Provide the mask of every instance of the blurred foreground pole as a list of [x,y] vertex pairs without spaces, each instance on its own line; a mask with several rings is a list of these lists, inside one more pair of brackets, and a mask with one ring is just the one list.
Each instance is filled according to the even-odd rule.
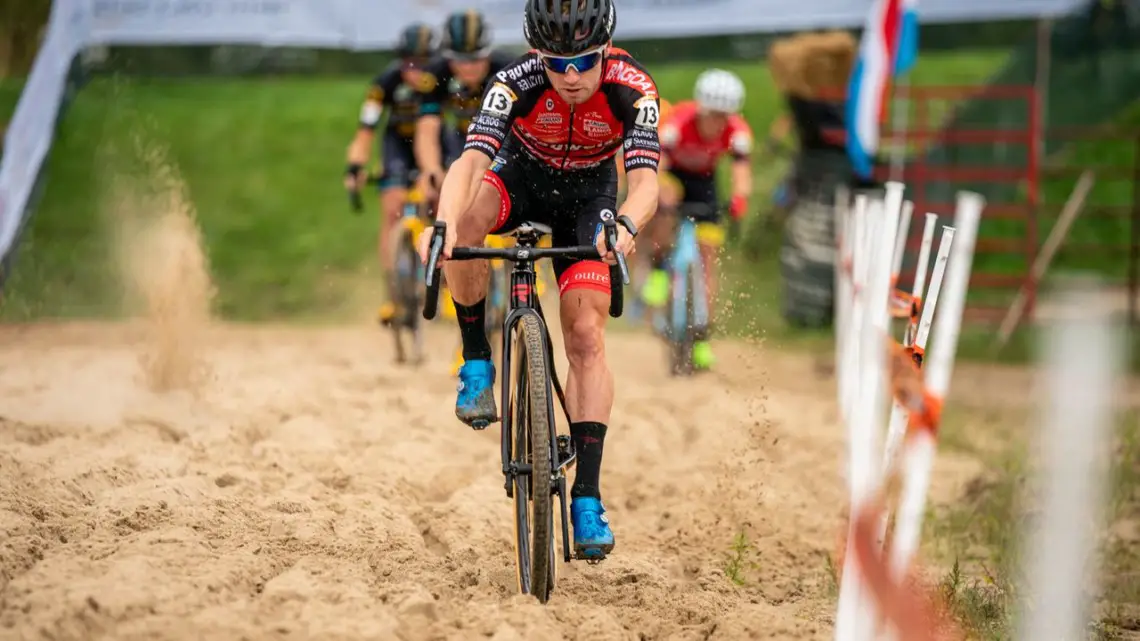
[[1114,420],[1113,399],[1123,367],[1124,346],[1120,326],[1110,318],[1110,312],[1097,306],[1100,284],[1093,279],[1081,278],[1067,284],[1059,295],[1063,317],[1054,321],[1041,340],[1045,358],[1044,387],[1038,394],[1043,468],[1037,480],[1043,501],[1041,516],[1029,526],[1024,564],[1030,583],[1025,600],[1021,604],[1017,638],[1027,641],[1043,639],[1067,640],[1084,638],[1093,593],[1097,586],[1094,554],[1098,529],[1102,528],[1106,496],[1105,477]]

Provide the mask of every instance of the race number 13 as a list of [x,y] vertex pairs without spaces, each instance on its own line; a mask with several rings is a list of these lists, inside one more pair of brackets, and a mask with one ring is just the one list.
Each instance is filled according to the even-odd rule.
[[645,100],[638,110],[635,122],[637,126],[648,128],[655,128],[659,121],[659,109],[656,103],[651,100]]
[[510,91],[506,88],[495,84],[488,92],[482,106],[485,111],[505,116],[509,115],[514,99]]

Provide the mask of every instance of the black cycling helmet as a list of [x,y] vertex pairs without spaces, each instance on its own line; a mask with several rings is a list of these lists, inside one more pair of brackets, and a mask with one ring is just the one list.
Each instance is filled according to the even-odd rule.
[[476,10],[467,10],[451,13],[444,24],[442,43],[441,47],[445,56],[456,58],[479,58],[487,55],[490,44],[490,29],[486,24],[482,13]]
[[431,27],[423,23],[417,22],[409,25],[404,29],[400,36],[396,54],[402,58],[429,58],[435,54],[437,46],[435,34]]
[[548,53],[567,56],[576,55],[608,43],[612,38],[616,24],[616,8],[613,0],[527,0],[525,9],[524,32],[526,40],[532,48]]

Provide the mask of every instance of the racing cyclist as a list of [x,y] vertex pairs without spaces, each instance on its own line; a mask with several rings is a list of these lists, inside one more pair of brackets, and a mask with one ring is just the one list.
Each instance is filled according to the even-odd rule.
[[[445,21],[439,55],[433,59],[426,70],[418,118],[415,124],[415,159],[421,170],[420,187],[426,193],[436,194],[445,169],[461,151],[461,141],[480,105],[483,94],[494,75],[511,61],[512,56],[492,49],[490,31],[482,13],[475,10],[453,12]],[[453,124],[444,123],[444,117],[449,114],[455,119]]]
[[[382,133],[380,148],[383,169],[379,182],[382,217],[379,230],[378,253],[382,273],[386,276],[392,273],[394,257],[390,251],[391,239],[399,219],[399,213],[407,194],[411,170],[414,166],[413,139],[416,121],[420,111],[420,94],[424,68],[435,51],[435,35],[429,26],[414,22],[402,31],[397,49],[398,59],[372,81],[361,109],[357,131],[347,150],[346,188],[356,191],[363,187],[363,170],[369,159],[376,131],[385,113],[389,116]],[[378,314],[380,323],[388,324],[396,313],[391,300],[385,300],[381,306]]]
[[[723,154],[732,156],[732,195],[728,213],[738,221],[746,212],[752,189],[751,155],[753,143],[750,127],[739,115],[745,96],[744,84],[735,73],[719,69],[709,69],[699,76],[695,85],[694,100],[681,102],[674,106],[661,128],[662,164],[665,173],[675,180],[662,182],[661,210],[674,213],[682,204],[706,204],[708,209],[697,214],[697,235],[704,267],[710,326],[716,307],[717,285],[717,255],[724,240],[724,231],[721,227],[716,178],[717,164]],[[662,216],[653,227],[653,268],[642,289],[642,297],[647,306],[658,308],[667,303],[671,281],[663,267],[671,244],[670,226]],[[707,370],[715,361],[708,339],[710,327],[698,328],[692,354],[694,366]]]
[[[578,454],[570,514],[577,557],[600,561],[614,548],[614,537],[602,502],[599,481],[603,446],[614,398],[614,379],[605,359],[605,328],[611,289],[607,264],[615,259],[605,248],[602,221],[619,221],[616,250],[632,255],[636,233],[656,212],[658,192],[657,167],[660,152],[657,131],[659,104],[656,87],[649,73],[626,52],[610,46],[617,15],[613,0],[526,0],[524,34],[532,49],[496,75],[469,130],[463,154],[450,168],[442,185],[438,219],[447,225],[442,257],[449,257],[454,246],[480,246],[488,233],[504,234],[528,219],[551,226],[554,246],[594,245],[606,260],[554,260],[560,295],[560,317],[569,369],[565,390],[571,437]],[[456,417],[477,430],[498,419],[493,389],[496,374],[483,324],[487,278],[487,261],[443,262],[456,308],[465,361],[460,371]],[[629,194],[620,209],[616,208],[617,172],[612,158],[623,147]],[[431,231],[422,234],[419,251],[426,263],[431,240]]]

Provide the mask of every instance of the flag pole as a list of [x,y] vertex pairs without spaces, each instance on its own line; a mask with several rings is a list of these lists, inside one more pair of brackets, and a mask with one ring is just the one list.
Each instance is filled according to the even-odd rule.
[[904,172],[907,154],[907,131],[909,124],[909,103],[910,89],[908,75],[899,76],[897,83],[893,83],[892,94],[893,109],[891,115],[892,124],[891,139],[892,147],[890,165],[890,180],[896,182],[904,182]]

